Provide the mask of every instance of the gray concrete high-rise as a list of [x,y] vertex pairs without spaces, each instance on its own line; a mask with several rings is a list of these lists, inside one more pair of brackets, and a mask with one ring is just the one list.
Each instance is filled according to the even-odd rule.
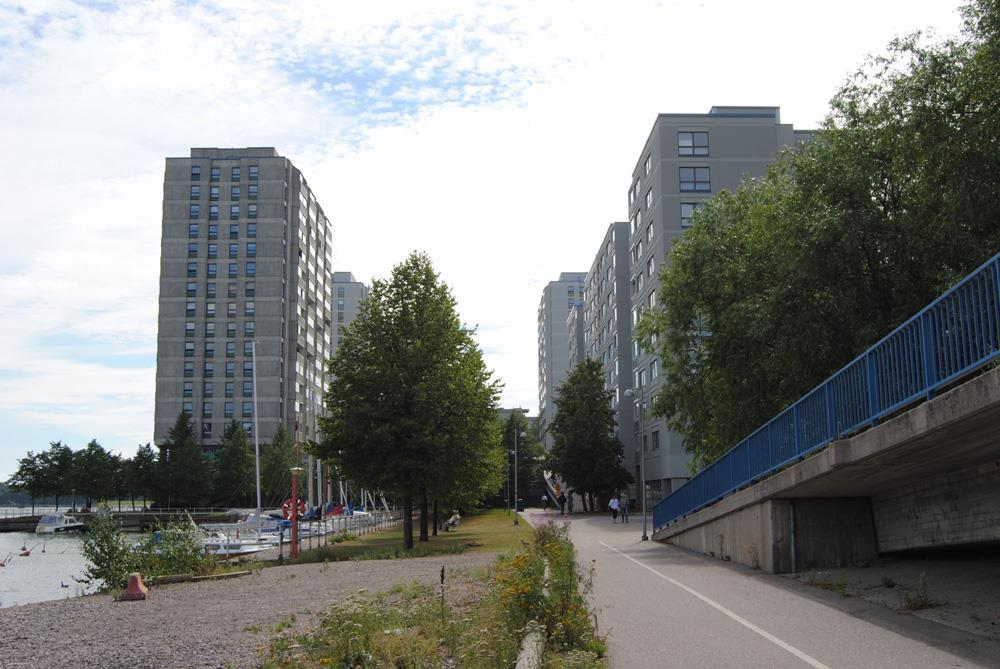
[[[567,322],[573,308],[583,303],[585,272],[562,272],[557,281],[549,282],[543,290],[537,313],[539,424],[546,448],[551,450],[554,440],[546,431],[554,419],[555,412],[554,399],[556,389],[565,379],[569,371],[571,355],[569,348],[570,340]],[[577,339],[575,343],[582,344],[582,340]]]
[[632,331],[630,318],[629,271],[629,223],[616,221],[609,226],[587,275],[584,289],[583,324],[585,356],[601,362],[603,368],[605,389],[612,391],[612,407],[616,412],[618,436],[624,447],[624,466],[632,473],[635,465],[634,450],[635,439],[631,404],[623,392],[631,386],[632,368]]
[[[632,174],[628,188],[630,324],[634,327],[643,311],[657,306],[658,273],[672,246],[692,223],[692,217],[704,202],[723,189],[735,190],[746,177],[761,176],[780,150],[811,139],[811,133],[794,129],[790,124],[782,124],[778,107],[714,107],[706,114],[658,114]],[[669,430],[661,418],[649,415],[650,400],[662,386],[660,359],[651,351],[644,350],[632,341],[633,364],[631,383],[623,380],[623,388],[632,385],[637,397],[633,405],[637,429],[639,425],[637,406],[640,395],[644,406],[641,437],[646,445],[646,476],[651,504],[668,494],[690,476],[689,461],[681,435]],[[638,460],[633,473],[638,481]]]
[[336,319],[333,340],[333,346],[331,356],[336,352],[345,327],[352,322],[357,315],[360,302],[369,296],[369,286],[356,280],[351,272],[333,272],[333,286],[335,298],[334,310]]
[[235,419],[252,435],[254,406],[252,342],[256,345],[256,389],[257,427],[261,442],[270,440],[281,424],[297,442],[315,439],[324,390],[325,362],[332,352],[334,327],[332,253],[332,226],[301,171],[273,148],[192,148],[189,157],[166,158],[164,184],[154,429],[154,441],[161,445],[182,410],[192,415],[206,448],[219,444],[226,424]]

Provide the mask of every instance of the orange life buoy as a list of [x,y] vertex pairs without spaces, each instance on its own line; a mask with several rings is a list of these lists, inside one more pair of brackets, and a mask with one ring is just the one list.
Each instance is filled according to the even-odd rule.
[[[290,498],[284,501],[282,505],[282,514],[285,519],[289,519],[291,516],[291,511],[293,507],[293,500]],[[303,516],[306,512],[306,506],[304,500],[300,499],[299,498],[297,506],[297,516]]]

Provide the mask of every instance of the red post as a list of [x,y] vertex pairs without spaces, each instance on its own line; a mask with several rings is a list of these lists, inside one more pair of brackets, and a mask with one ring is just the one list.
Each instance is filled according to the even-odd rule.
[[304,470],[300,467],[291,467],[292,479],[292,498],[291,521],[291,535],[290,558],[294,560],[298,557],[298,550],[299,546],[298,541],[298,480],[300,473]]

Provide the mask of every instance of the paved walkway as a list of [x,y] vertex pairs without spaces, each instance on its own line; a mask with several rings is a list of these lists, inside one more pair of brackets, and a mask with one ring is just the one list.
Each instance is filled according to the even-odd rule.
[[[747,668],[936,667],[1000,667],[1000,643],[852,598],[814,588],[788,578],[768,574],[651,541],[641,543],[642,517],[634,513],[629,524],[615,523],[607,516],[573,515],[569,525],[581,565],[595,564],[593,599],[600,633],[607,636],[611,668],[675,667]],[[558,511],[527,510],[532,522],[560,519]]]

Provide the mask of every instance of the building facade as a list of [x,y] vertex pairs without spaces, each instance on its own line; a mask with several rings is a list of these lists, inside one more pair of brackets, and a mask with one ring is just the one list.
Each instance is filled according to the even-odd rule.
[[567,326],[567,321],[573,308],[583,303],[585,273],[575,272],[564,272],[559,275],[559,279],[548,283],[543,290],[537,313],[538,351],[538,366],[539,424],[546,448],[550,450],[555,440],[546,432],[555,417],[554,397],[556,389],[565,380],[570,368],[569,332]]
[[335,325],[331,357],[337,351],[344,328],[353,321],[357,315],[360,303],[369,296],[369,287],[363,283],[357,281],[351,272],[334,272],[333,277]]
[[294,440],[302,442],[317,438],[317,417],[321,412],[326,359],[332,354],[334,328],[332,254],[332,227],[301,171],[273,148],[192,148],[189,157],[166,158],[164,183],[154,428],[155,443],[162,444],[182,410],[192,415],[206,448],[220,443],[225,425],[235,419],[252,435],[254,431],[254,398],[256,393],[256,427],[261,442],[271,440],[280,425],[284,425]]
[[632,361],[629,279],[629,222],[615,222],[610,225],[599,247],[585,281],[583,315],[583,334],[585,355],[602,363],[605,388],[612,392],[612,408],[616,412],[617,434],[624,447],[624,465],[631,474],[635,466],[634,444],[635,440],[632,405],[623,392],[631,387]]
[[[672,245],[692,223],[692,215],[710,198],[721,190],[735,190],[746,177],[761,176],[780,150],[809,140],[812,134],[781,123],[778,107],[714,107],[706,114],[659,114],[631,175],[627,196],[629,217],[629,320],[633,328],[644,310],[656,307],[659,265],[665,261]],[[690,476],[688,456],[681,436],[667,428],[662,418],[649,415],[650,399],[662,388],[660,361],[656,355],[631,341],[633,364],[630,384],[635,394],[633,405],[636,427],[636,449],[644,443],[647,487],[651,504],[666,496]],[[638,480],[638,460],[634,459],[634,474]]]

